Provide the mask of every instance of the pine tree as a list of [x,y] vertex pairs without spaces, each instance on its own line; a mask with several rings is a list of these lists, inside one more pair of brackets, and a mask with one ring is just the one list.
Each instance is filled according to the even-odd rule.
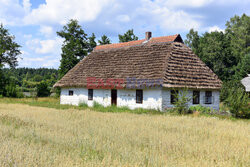
[[131,30],[129,30],[125,33],[123,34],[125,35],[119,35],[121,34],[118,35],[119,39],[119,42],[127,42],[131,41],[138,40],[138,38],[134,33],[132,28]]
[[90,52],[96,47],[97,43],[95,41],[96,37],[94,33],[92,33],[92,36],[88,38],[89,40],[89,47],[88,52]]
[[101,40],[98,40],[98,42],[100,45],[111,44],[111,40],[105,35],[104,34],[101,38]]

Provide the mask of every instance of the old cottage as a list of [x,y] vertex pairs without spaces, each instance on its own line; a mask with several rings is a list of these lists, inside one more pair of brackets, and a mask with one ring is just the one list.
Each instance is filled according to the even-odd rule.
[[219,104],[220,89],[222,83],[213,71],[206,66],[191,49],[184,44],[182,39],[179,34],[171,36],[157,37],[151,37],[151,32],[146,32],[145,39],[135,41],[97,46],[92,52],[81,61],[53,86],[57,87],[61,87],[61,93],[60,100],[61,104],[70,104],[77,105],[81,103],[87,103],[90,107],[95,102],[106,106],[110,105],[127,106],[132,109],[137,108],[143,108],[158,109],[162,111],[167,108],[173,107],[173,104],[176,100],[175,93],[180,93],[184,89],[188,89],[188,95],[191,99],[188,105],[203,105],[218,110]]

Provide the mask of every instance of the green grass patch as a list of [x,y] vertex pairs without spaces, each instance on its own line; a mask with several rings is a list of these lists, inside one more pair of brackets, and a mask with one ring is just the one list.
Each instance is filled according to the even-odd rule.
[[127,107],[125,107],[109,106],[105,107],[97,103],[94,103],[93,107],[87,107],[89,106],[85,103],[80,103],[79,106],[69,105],[64,105],[60,104],[60,99],[58,98],[49,97],[45,98],[0,98],[0,103],[15,103],[26,104],[31,106],[35,106],[51,108],[60,109],[60,110],[67,109],[78,109],[80,110],[85,109],[89,109],[100,112],[108,112],[119,113],[123,112],[139,114],[164,114],[158,110],[148,109],[144,109],[140,108],[132,110]]
[[139,108],[132,110],[127,107],[118,107],[113,105],[105,107],[103,105],[96,103],[94,103],[93,107],[90,108],[92,108],[96,111],[103,112],[110,112],[117,113],[126,112],[130,113],[143,114],[163,114],[163,113],[157,110],[149,109],[145,109]]

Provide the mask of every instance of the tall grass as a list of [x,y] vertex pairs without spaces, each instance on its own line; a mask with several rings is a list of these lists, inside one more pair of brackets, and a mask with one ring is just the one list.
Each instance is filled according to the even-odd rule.
[[38,107],[20,104],[6,103],[0,103],[0,166],[206,166],[248,166],[250,162],[250,137],[249,133],[250,129],[250,124],[246,121],[233,121],[207,117],[174,116],[166,115],[158,115],[152,116],[147,114],[111,113],[96,112],[89,109],[83,110],[69,109],[61,110],[50,108]]
[[140,114],[162,114],[160,111],[151,109],[144,109],[140,108],[132,110],[127,107],[121,107],[111,106],[105,107],[95,102],[93,107],[88,107],[87,104],[83,103],[82,102],[79,106],[69,105],[64,105],[60,104],[60,102],[59,98],[56,98],[49,97],[45,98],[4,98],[0,98],[0,103],[15,104],[15,103],[20,104],[27,104],[33,106],[45,107],[59,109],[80,109],[78,110],[87,109],[91,109],[100,112],[117,112],[115,113],[124,112]]

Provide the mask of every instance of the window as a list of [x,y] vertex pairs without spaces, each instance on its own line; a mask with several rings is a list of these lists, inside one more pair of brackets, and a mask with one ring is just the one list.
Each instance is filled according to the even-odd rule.
[[69,96],[73,96],[74,92],[75,91],[69,90]]
[[142,104],[143,100],[143,90],[136,90],[136,103],[138,103]]
[[88,89],[88,100],[93,100],[93,89]]
[[198,91],[193,91],[193,104],[199,104],[200,102],[200,92]]
[[173,103],[177,102],[178,98],[178,92],[179,94],[178,90],[171,90],[171,104],[175,104]]
[[212,91],[206,91],[205,94],[205,104],[212,104]]

